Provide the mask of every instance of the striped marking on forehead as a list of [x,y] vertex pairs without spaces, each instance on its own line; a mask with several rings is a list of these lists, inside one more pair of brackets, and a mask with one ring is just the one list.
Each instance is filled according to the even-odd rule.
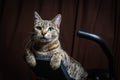
[[44,27],[45,26],[49,26],[47,27],[51,26],[55,26],[51,21],[45,20],[43,21],[42,21],[36,24],[38,26]]

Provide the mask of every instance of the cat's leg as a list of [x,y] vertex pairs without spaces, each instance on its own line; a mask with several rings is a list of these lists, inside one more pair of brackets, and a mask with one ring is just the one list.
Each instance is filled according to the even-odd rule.
[[26,49],[26,53],[25,57],[26,61],[31,67],[35,67],[36,66],[36,62],[34,54],[28,49]]
[[57,54],[53,55],[51,59],[50,64],[53,70],[55,70],[59,68],[61,63],[62,57],[60,54]]

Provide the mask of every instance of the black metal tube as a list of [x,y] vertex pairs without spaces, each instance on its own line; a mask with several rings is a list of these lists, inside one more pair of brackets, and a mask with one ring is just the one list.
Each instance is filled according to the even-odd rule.
[[110,50],[108,46],[104,40],[104,38],[103,40],[100,36],[86,32],[82,31],[78,31],[77,35],[81,38],[85,38],[85,39],[93,41],[97,43],[98,45],[99,43],[99,45],[102,49],[104,52],[106,57],[107,57],[109,64],[109,72],[110,80],[113,80],[114,78],[114,64],[113,57]]

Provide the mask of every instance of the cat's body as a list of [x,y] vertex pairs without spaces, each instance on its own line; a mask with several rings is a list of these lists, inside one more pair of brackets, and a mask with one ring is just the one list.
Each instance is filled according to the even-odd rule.
[[58,69],[60,66],[62,60],[65,67],[66,67],[67,71],[71,78],[72,78],[76,80],[85,80],[85,79],[87,76],[87,74],[82,67],[80,63],[79,63],[68,55],[61,47],[60,42],[58,38],[59,38],[59,28],[61,20],[61,16],[60,14],[55,17],[54,19],[50,20],[42,20],[40,16],[35,11],[35,23],[33,36],[32,39],[33,37],[32,46],[31,44],[30,49],[26,49],[26,52],[27,56],[25,57],[28,64],[33,67],[36,66],[35,56],[38,56],[51,57],[50,65],[54,71],[55,70]]

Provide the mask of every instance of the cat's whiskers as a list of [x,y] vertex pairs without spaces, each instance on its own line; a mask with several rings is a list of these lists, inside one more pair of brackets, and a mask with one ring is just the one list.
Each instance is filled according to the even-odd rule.
[[30,34],[37,34],[34,32],[27,32]]
[[30,36],[28,36],[29,39],[28,40],[26,44],[25,45],[24,50],[25,50],[31,45],[35,42],[31,41],[34,39],[29,37],[31,37],[31,35],[33,35],[37,33],[33,32],[28,32],[28,33]]
[[24,50],[26,50],[29,46],[30,45],[32,44],[32,40],[30,39],[29,39],[25,46]]

